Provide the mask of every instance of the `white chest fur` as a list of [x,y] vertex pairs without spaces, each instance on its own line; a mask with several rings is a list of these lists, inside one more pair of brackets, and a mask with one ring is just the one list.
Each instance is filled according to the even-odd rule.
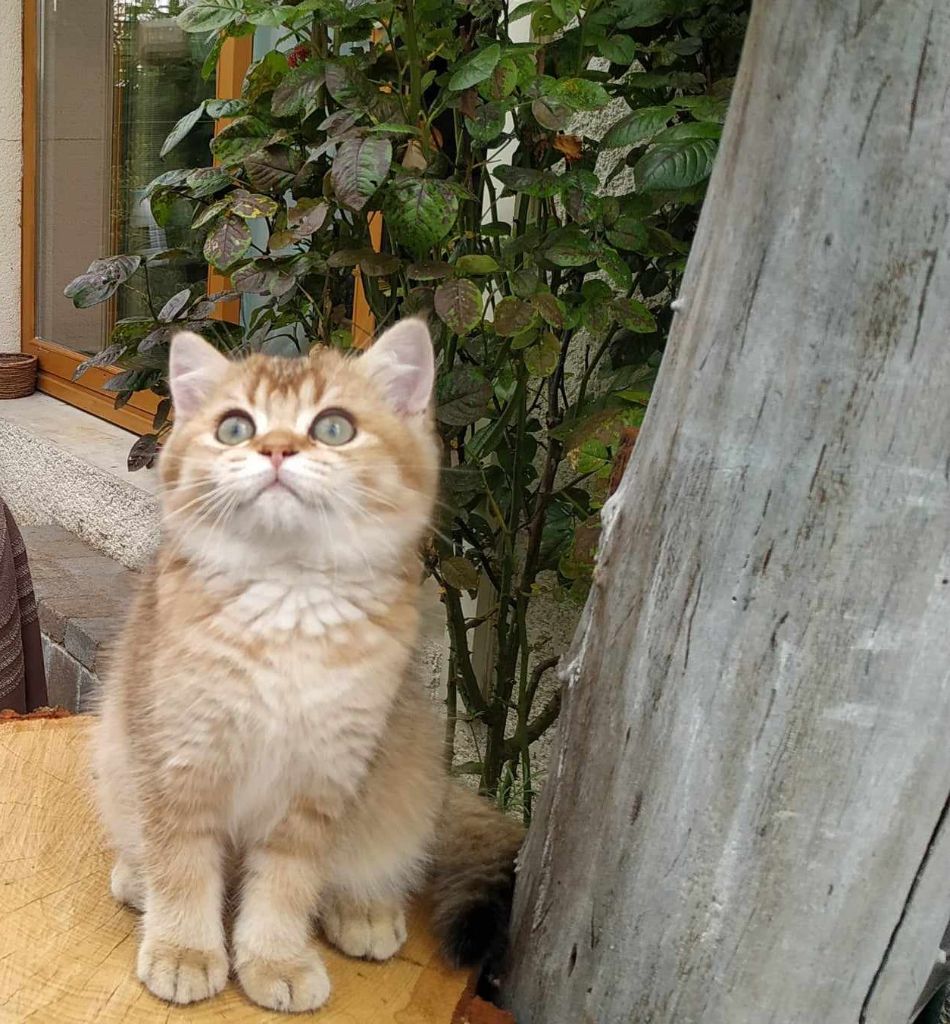
[[234,621],[251,633],[262,634],[278,631],[298,631],[309,636],[317,637],[342,624],[365,620],[369,615],[382,612],[385,606],[372,591],[357,584],[350,584],[342,594],[328,579],[296,584],[274,579],[249,583],[228,608]]
[[190,657],[170,658],[161,672],[173,687],[192,696],[188,701],[163,706],[161,713],[175,749],[174,766],[224,784],[221,812],[230,831],[241,840],[266,836],[300,797],[332,815],[358,790],[374,755],[409,658],[405,639],[391,635],[384,624],[391,595],[368,582],[334,579],[314,574],[304,578],[285,571],[282,576],[238,582],[227,574],[213,574],[204,584],[223,601],[196,638]]
[[313,644],[291,644],[256,670],[229,715],[235,773],[231,788],[230,829],[240,836],[265,836],[282,818],[293,800],[302,797],[333,815],[358,789],[381,736],[398,678],[371,678],[365,666],[333,667],[322,662]]

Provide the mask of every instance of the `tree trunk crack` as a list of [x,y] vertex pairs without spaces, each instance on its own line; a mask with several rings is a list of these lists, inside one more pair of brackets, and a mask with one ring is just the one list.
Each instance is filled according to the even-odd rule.
[[925,255],[929,262],[921,295],[918,303],[917,316],[914,335],[907,360],[912,360],[916,350],[920,334],[923,315],[938,255],[936,249],[926,250]]
[[884,971],[895,943],[938,838],[950,812],[950,793],[947,798],[933,830],[917,871],[903,903],[899,916],[862,1004],[857,1024],[865,1024],[872,999],[880,979]]
[[922,83],[925,65],[929,50],[930,36],[934,14],[934,8],[932,8],[929,18],[920,60],[918,65],[913,96],[911,102],[908,129],[908,137],[912,136],[916,118],[918,101]]
[[687,623],[686,639],[684,657],[684,672],[688,665],[692,632],[693,622],[701,595],[703,580],[701,572],[698,579],[696,594],[692,609],[689,615]]

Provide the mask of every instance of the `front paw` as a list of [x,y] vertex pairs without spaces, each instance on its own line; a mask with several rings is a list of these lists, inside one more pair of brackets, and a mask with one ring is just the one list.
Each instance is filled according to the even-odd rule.
[[276,1011],[291,1012],[303,1012],[319,1008],[328,1000],[331,989],[330,981],[325,968],[315,948],[310,955],[287,960],[277,959],[251,958],[237,968],[238,979],[246,995],[259,1006]]
[[154,995],[166,1001],[181,1004],[186,1004],[209,998],[218,993],[225,987],[228,976],[228,960],[224,948],[209,951],[192,949],[163,941],[152,942],[146,939],[139,948],[137,973],[139,978]]
[[334,901],[323,914],[323,927],[327,939],[344,953],[352,957],[383,961],[388,960],[398,952],[406,940],[407,932],[404,911],[397,905],[378,904],[367,907],[344,901]]

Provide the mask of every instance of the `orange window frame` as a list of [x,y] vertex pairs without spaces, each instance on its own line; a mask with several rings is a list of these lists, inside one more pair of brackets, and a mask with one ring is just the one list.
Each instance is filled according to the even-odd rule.
[[[38,388],[43,392],[126,429],[141,434],[150,431],[159,400],[152,392],[138,392],[121,410],[114,407],[114,394],[103,389],[103,385],[122,370],[117,367],[92,368],[76,382],[71,377],[84,356],[52,339],[38,338],[36,331],[38,120],[38,0],[23,0],[22,59],[23,98],[22,119],[23,165],[21,195],[21,349],[39,359]],[[217,69],[216,96],[221,99],[239,97],[245,73],[252,60],[253,36],[228,39],[222,49]],[[215,316],[236,322],[240,319],[240,303],[221,303]],[[227,288],[227,279],[209,270],[209,293]]]

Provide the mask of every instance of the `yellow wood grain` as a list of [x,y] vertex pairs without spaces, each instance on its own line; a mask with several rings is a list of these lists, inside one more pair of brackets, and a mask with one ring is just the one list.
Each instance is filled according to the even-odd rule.
[[[294,1018],[254,1007],[233,983],[217,998],[187,1007],[174,1007],[155,998],[136,980],[137,914],[113,902],[107,887],[111,863],[89,795],[87,757],[88,719],[82,716],[57,720],[0,721],[0,1024],[102,1024],[170,1022],[218,1022],[257,1024]],[[449,1024],[469,980],[465,972],[450,970],[442,960],[419,912],[411,920],[409,941],[397,957],[383,965],[351,960],[326,946],[324,955],[334,988],[330,1001],[322,1010],[304,1016],[324,1024]]]

